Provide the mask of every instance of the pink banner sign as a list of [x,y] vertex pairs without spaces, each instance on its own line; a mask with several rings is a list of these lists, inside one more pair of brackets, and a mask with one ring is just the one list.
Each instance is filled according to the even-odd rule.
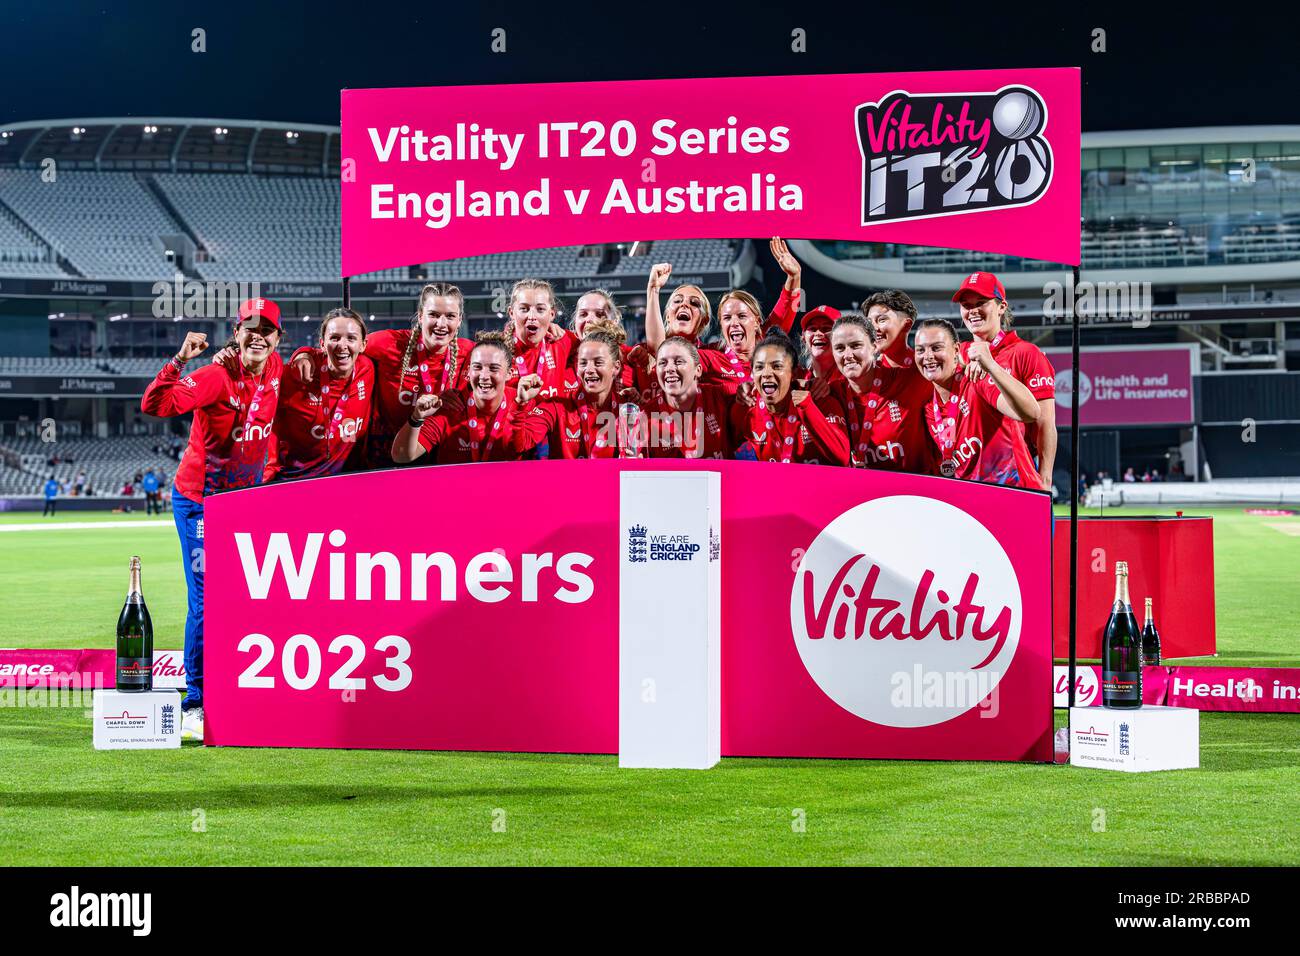
[[[73,681],[75,686],[89,688],[115,688],[116,653],[111,647],[82,649],[0,649],[0,687],[53,687]],[[156,650],[153,656],[153,687],[158,688],[185,688],[183,653],[178,650]]]
[[1172,706],[1190,707],[1202,710],[1285,713],[1300,713],[1300,668],[1253,668],[1181,666],[1171,668],[1167,703]]
[[[205,709],[208,743],[223,745],[341,747],[612,753],[618,745],[618,644],[620,471],[703,469],[722,473],[722,540],[691,554],[720,550],[722,565],[722,752],[727,755],[1051,760],[1049,501],[1043,494],[953,480],[871,471],[741,462],[664,462],[494,463],[393,470],[262,487],[209,497],[206,503]],[[542,487],[582,490],[564,500],[523,497]],[[683,613],[665,593],[664,614]],[[465,501],[499,503],[494,507],[458,508]]]
[[1188,424],[1195,420],[1193,381],[1197,349],[1189,344],[1145,347],[1089,347],[1081,351],[1082,372],[1076,393],[1070,349],[1045,349],[1045,354],[1055,370],[1057,419],[1060,425],[1073,425],[1075,404],[1079,407],[1081,426]]
[[562,245],[649,239],[729,238],[778,235],[945,246],[1077,264],[1080,260],[1080,74],[1075,68],[348,90],[341,93],[342,269],[345,275],[458,257]]

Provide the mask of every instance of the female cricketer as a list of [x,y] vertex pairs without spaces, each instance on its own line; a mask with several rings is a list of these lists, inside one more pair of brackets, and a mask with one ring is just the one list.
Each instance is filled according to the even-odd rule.
[[238,371],[233,371],[222,364],[209,364],[185,376],[184,365],[207,348],[206,334],[188,331],[177,355],[164,366],[142,396],[141,411],[164,418],[194,412],[189,441],[176,474],[172,492],[173,516],[181,543],[188,594],[184,652],[187,692],[183,706],[182,737],[203,738],[203,501],[207,494],[261,484],[273,441],[272,429],[284,365],[276,350],[283,332],[278,304],[260,297],[242,302],[231,345],[238,351]]
[[418,398],[407,421],[394,439],[391,456],[398,463],[414,462],[432,451],[438,464],[517,460],[520,455],[512,450],[511,435],[523,412],[514,401],[514,391],[507,384],[513,363],[512,340],[505,332],[483,332],[478,335],[469,357],[467,378],[469,394],[467,399],[453,392],[423,395]]
[[[465,385],[466,362],[473,342],[457,336],[465,313],[461,289],[448,283],[434,282],[422,288],[410,329],[375,331],[366,337],[365,356],[374,363],[375,392],[371,417],[361,455],[367,468],[392,467],[391,449],[393,437],[407,419],[417,396],[459,389]],[[298,350],[291,360],[305,386],[314,384],[318,361],[305,350]]]
[[940,457],[939,471],[943,476],[1035,489],[1042,488],[1025,442],[1021,422],[1035,422],[1039,413],[1039,404],[1028,388],[995,362],[989,344],[980,338],[969,345],[970,361],[980,363],[987,376],[973,381],[959,368],[957,335],[953,326],[944,319],[926,319],[918,323],[914,347],[915,361],[921,373],[933,386],[933,393],[925,408],[930,434]]
[[348,465],[357,465],[371,418],[371,409],[375,391],[375,371],[373,361],[364,355],[368,330],[362,317],[352,309],[336,308],[327,313],[318,328],[318,347],[307,351],[313,362],[312,382],[305,382],[295,366],[289,368],[282,382],[274,427],[274,460],[268,468],[268,480],[290,480],[341,473]]
[[[992,273],[979,272],[969,275],[952,298],[959,306],[962,322],[975,339],[987,343],[995,362],[1028,388],[1038,403],[1040,411],[1036,421],[1025,423],[1025,437],[1030,453],[1036,460],[1036,472],[1041,489],[1050,490],[1058,439],[1055,415],[1055,372],[1043,352],[1036,346],[1022,339],[1010,328],[1013,318],[1002,283]],[[963,343],[960,354],[967,365],[967,374],[975,378],[982,374],[980,363],[969,361],[972,343]]]
[[829,417],[842,421],[850,444],[851,462],[855,467],[869,467],[925,474],[937,474],[937,458],[925,418],[925,408],[932,396],[933,386],[915,370],[914,364],[903,367],[888,367],[876,354],[872,326],[860,312],[845,312],[836,320],[830,334],[830,351],[840,374],[830,387],[829,395],[820,405]]
[[551,459],[640,457],[634,441],[635,426],[631,427],[618,403],[618,386],[622,370],[621,347],[625,338],[624,329],[611,322],[589,322],[576,355],[577,389],[547,399],[544,377],[534,372],[518,379],[515,403],[520,412],[510,438],[513,451],[522,454],[545,443]]
[[806,391],[792,389],[798,355],[789,337],[779,330],[773,328],[760,343],[754,354],[753,373],[755,403],[752,407],[738,401],[732,407],[732,426],[740,442],[735,451],[734,457],[786,463],[794,462],[845,465],[849,464],[849,447],[845,432],[835,423],[828,420]]
[[671,336],[660,345],[656,360],[656,375],[658,383],[654,400],[644,407],[647,426],[646,443],[648,458],[725,458],[734,444],[730,432],[732,400],[723,387],[700,384],[701,366],[698,349],[691,341],[679,336]]

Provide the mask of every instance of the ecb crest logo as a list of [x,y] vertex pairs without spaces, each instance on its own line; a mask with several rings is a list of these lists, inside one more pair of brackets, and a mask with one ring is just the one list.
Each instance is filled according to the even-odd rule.
[[862,225],[952,215],[1031,204],[1041,198],[1052,180],[1053,158],[1050,145],[1042,135],[1049,117],[1042,97],[1029,87],[1013,86],[993,92],[913,95],[903,91],[891,92],[879,101],[858,105],[855,118],[862,163]]

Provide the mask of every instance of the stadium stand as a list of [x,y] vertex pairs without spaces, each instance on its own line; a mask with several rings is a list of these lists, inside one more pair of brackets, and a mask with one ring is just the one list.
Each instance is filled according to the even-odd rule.
[[648,273],[651,265],[657,262],[667,261],[672,263],[675,271],[679,273],[716,272],[727,270],[736,257],[736,244],[725,240],[660,240],[652,242],[644,255],[622,258],[612,273],[618,275]]
[[310,176],[271,176],[225,173],[162,173],[153,177],[207,251],[196,264],[196,269],[204,278],[229,281],[319,279],[339,276],[339,183]]
[[0,197],[11,209],[42,236],[80,275],[108,279],[167,280],[175,270],[166,260],[162,236],[181,234],[181,228],[134,175],[76,170],[59,171],[54,182],[44,182],[37,171],[24,169],[0,169]]
[[[178,461],[169,455],[170,439],[156,436],[133,436],[108,439],[84,438],[61,438],[57,443],[47,444],[36,438],[8,438],[0,446],[0,461],[6,462],[0,469],[0,495],[39,495],[47,478],[52,473],[58,481],[74,484],[81,472],[97,496],[117,496],[127,481],[149,468],[173,477]],[[54,466],[47,463],[56,450],[60,460]],[[19,467],[7,464],[17,459]]]

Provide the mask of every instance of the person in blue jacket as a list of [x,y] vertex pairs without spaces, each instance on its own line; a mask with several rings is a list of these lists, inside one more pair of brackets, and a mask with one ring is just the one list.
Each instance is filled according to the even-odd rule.
[[43,512],[43,516],[52,515],[56,514],[57,497],[60,490],[60,486],[54,475],[50,474],[44,485],[44,494],[45,500]]
[[146,497],[146,514],[161,514],[160,484],[158,478],[151,467],[145,473],[142,479],[141,485]]

